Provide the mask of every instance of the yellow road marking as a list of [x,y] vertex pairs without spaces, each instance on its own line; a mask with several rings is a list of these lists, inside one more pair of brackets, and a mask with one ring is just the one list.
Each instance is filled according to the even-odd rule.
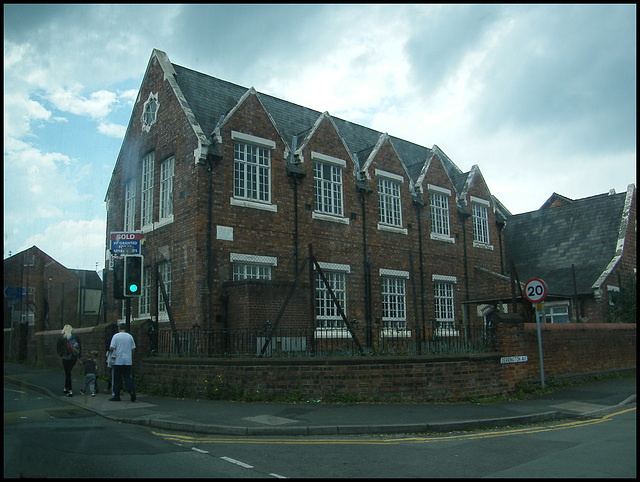
[[546,426],[523,427],[514,429],[474,432],[459,434],[394,438],[389,438],[378,440],[358,440],[317,438],[319,439],[296,438],[234,437],[184,435],[152,431],[153,434],[167,440],[186,443],[212,444],[216,443],[225,444],[279,444],[302,445],[395,445],[408,442],[423,443],[490,438],[527,434],[540,433],[575,428],[608,422],[614,417],[636,410],[635,407],[611,413],[596,419],[578,420]]

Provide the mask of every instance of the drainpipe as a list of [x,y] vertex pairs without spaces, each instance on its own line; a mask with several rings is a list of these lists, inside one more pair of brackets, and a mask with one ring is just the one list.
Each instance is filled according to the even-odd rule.
[[[469,291],[468,268],[467,246],[466,225],[466,221],[471,215],[463,208],[459,208],[458,213],[459,211],[460,218],[462,222],[463,240],[463,261],[464,267],[465,289],[465,301],[469,301]],[[470,327],[470,322],[468,310],[469,310],[469,305],[464,303],[463,308],[463,315],[467,322],[466,325],[467,331]]]
[[222,159],[219,147],[219,143],[215,137],[213,137],[206,159],[209,181],[208,211],[207,216],[207,232],[206,261],[207,265],[206,272],[206,279],[207,287],[209,292],[207,301],[205,305],[207,309],[206,319],[207,326],[212,327],[212,322],[211,318],[213,311],[213,258],[212,245],[213,215],[213,184],[214,164],[219,163]]
[[423,199],[419,195],[415,194],[411,197],[416,210],[418,234],[419,250],[419,264],[420,282],[421,304],[421,314],[422,328],[419,342],[421,344],[426,322],[425,315],[425,298],[424,275],[423,258],[424,260],[423,251],[423,244],[421,222],[421,218],[422,208],[425,204]]
[[367,347],[371,347],[373,343],[372,308],[371,307],[371,284],[370,263],[368,259],[368,249],[366,233],[366,194],[373,192],[366,179],[364,173],[359,172],[356,181],[356,188],[360,194],[362,218],[362,237],[363,257],[364,279],[364,294],[365,316],[366,339],[365,343]]
[[297,136],[292,136],[291,153],[288,161],[286,164],[286,169],[287,175],[293,179],[294,185],[294,263],[295,263],[293,275],[293,279],[295,280],[299,267],[299,230],[298,207],[298,182],[306,176],[306,174],[299,161],[298,156],[296,153],[297,145]]

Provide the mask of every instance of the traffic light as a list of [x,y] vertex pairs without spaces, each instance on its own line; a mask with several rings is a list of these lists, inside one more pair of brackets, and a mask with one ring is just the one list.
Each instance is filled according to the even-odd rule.
[[142,296],[143,266],[143,255],[125,255],[124,260],[124,282],[123,295],[125,298],[132,297],[138,297]]
[[120,257],[114,259],[113,271],[114,275],[114,290],[113,294],[115,299],[124,299],[124,259]]

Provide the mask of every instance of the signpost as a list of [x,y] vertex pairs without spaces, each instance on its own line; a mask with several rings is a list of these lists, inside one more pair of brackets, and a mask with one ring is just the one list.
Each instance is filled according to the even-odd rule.
[[542,315],[542,302],[546,296],[547,292],[547,287],[544,281],[538,278],[534,278],[526,282],[524,294],[527,300],[534,304],[536,312],[536,319],[540,364],[540,373],[542,390],[545,388],[542,345],[540,323],[541,323],[540,319]]

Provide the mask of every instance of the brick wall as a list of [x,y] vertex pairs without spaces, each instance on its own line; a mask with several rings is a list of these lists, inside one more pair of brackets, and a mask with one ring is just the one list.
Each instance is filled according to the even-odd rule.
[[[389,356],[315,359],[311,358],[266,358],[210,359],[146,357],[149,350],[148,324],[141,322],[132,323],[132,333],[138,347],[134,363],[146,386],[185,383],[191,392],[203,394],[206,380],[219,376],[225,381],[253,392],[286,396],[297,390],[307,399],[319,399],[328,394],[340,394],[371,398],[434,401],[491,397],[510,394],[518,381],[540,382],[536,324],[525,323],[516,315],[504,315],[496,323],[496,352],[487,354],[428,356]],[[541,326],[545,378],[573,377],[613,371],[636,370],[636,324],[560,324]],[[59,331],[36,333],[30,340],[28,361],[43,366],[61,367],[59,358],[55,353],[55,344]],[[84,351],[95,349],[103,356],[109,325],[74,330],[81,337]],[[501,363],[501,357],[524,356],[529,360],[523,363]]]

